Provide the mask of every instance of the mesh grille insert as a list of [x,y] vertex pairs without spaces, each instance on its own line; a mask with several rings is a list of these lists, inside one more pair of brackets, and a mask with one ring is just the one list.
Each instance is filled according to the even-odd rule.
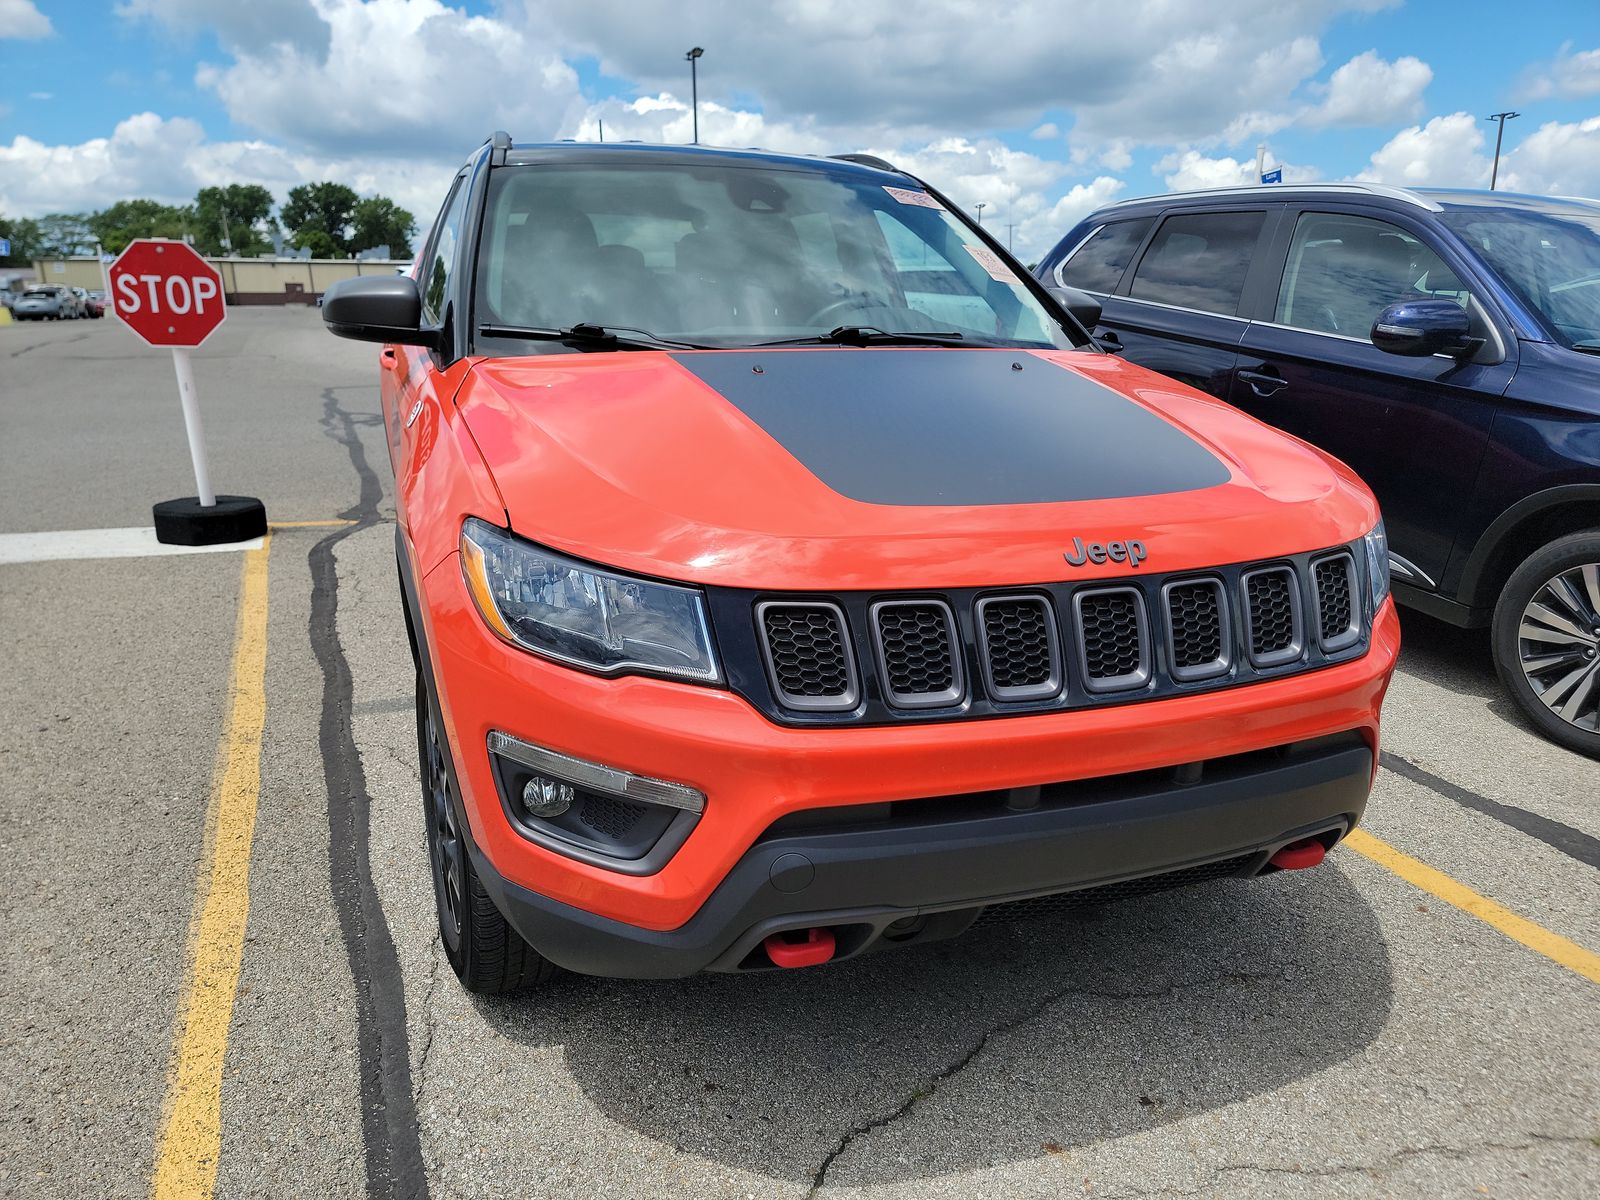
[[1213,580],[1199,580],[1172,585],[1168,590],[1167,599],[1170,626],[1172,663],[1181,671],[1210,666],[1225,659],[1223,616],[1220,584]]
[[1111,681],[1141,674],[1144,661],[1138,595],[1129,589],[1082,594],[1078,598],[1078,623],[1085,674],[1090,681]]
[[610,839],[622,840],[647,810],[645,806],[606,796],[588,795],[583,801],[580,817],[582,824]]
[[762,620],[769,661],[777,688],[786,700],[851,700],[854,689],[841,615],[835,608],[823,605],[773,605],[763,609]]
[[1156,875],[1067,892],[990,905],[979,918],[979,924],[994,924],[1046,919],[1089,906],[1141,897],[1235,875],[1256,858],[1256,854],[1247,854],[1217,862],[1179,869]]
[[1295,576],[1289,568],[1271,568],[1250,575],[1246,583],[1246,596],[1251,634],[1251,654],[1258,662],[1292,657],[1296,647]]
[[948,698],[957,690],[958,668],[953,655],[951,617],[943,605],[930,602],[880,604],[874,611],[886,678],[886,690],[896,699],[917,698],[939,699]]
[[1046,601],[1037,597],[1008,597],[985,601],[982,606],[984,637],[991,685],[1000,693],[1027,690],[1042,692],[1054,687],[1055,665],[1052,649],[1051,613]]
[[1353,641],[1353,600],[1351,584],[1352,566],[1351,560],[1344,556],[1336,556],[1318,561],[1314,567],[1314,580],[1317,594],[1320,638],[1325,647],[1336,647]]

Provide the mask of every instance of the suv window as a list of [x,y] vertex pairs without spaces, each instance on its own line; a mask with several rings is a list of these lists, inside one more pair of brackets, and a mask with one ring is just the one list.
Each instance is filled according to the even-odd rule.
[[1227,316],[1237,313],[1251,258],[1266,214],[1262,211],[1179,215],[1166,218],[1138,266],[1128,294],[1133,297]]
[[1431,249],[1402,229],[1381,220],[1353,215],[1306,213],[1297,222],[1280,288],[1275,322],[1301,329],[1365,339],[1383,308],[1406,299],[1440,298],[1467,306],[1467,292],[1458,277]]
[[1061,284],[1091,292],[1108,293],[1113,291],[1153,222],[1153,217],[1109,223],[1099,228],[1057,269],[1057,279]]
[[426,268],[421,277],[423,281],[422,312],[424,325],[437,325],[442,321],[443,309],[449,278],[454,269],[456,253],[468,189],[464,177],[458,177],[431,239]]

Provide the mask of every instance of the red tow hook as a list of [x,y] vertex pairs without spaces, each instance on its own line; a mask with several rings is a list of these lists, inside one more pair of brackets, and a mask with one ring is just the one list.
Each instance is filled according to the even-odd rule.
[[[822,964],[830,960],[835,953],[835,939],[831,930],[821,927],[814,927],[804,930],[783,931],[769,936],[762,942],[769,958],[779,968],[799,968]],[[788,940],[797,935],[805,939],[800,941]]]
[[1289,844],[1276,852],[1269,858],[1269,864],[1283,870],[1293,870],[1313,867],[1321,863],[1324,859],[1326,851],[1321,841],[1315,838],[1309,838]]

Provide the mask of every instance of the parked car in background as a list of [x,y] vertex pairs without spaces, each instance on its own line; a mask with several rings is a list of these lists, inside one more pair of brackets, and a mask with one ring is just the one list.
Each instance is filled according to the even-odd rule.
[[71,289],[79,299],[81,315],[88,318],[100,318],[104,316],[105,298],[105,293],[100,291],[93,291],[76,287]]
[[78,312],[77,298],[67,289],[53,284],[28,288],[13,304],[12,313],[15,320],[59,320],[75,317]]
[[1491,627],[1494,660],[1507,691],[1538,728],[1563,745],[1600,757],[1600,268],[1600,202],[1476,191],[1408,190],[1357,183],[1228,189],[1133,200],[1103,208],[1080,223],[1039,264],[1040,279],[1092,293],[1103,305],[1094,335],[1105,348],[1219,397],[1345,460],[1374,488],[1384,512],[1397,599],[1459,627]]
[[983,230],[924,182],[883,162],[638,144],[517,146],[498,133],[459,170],[415,272],[344,279],[328,289],[321,316],[334,334],[378,343],[382,412],[396,484],[398,573],[415,668],[420,773],[442,948],[467,988],[491,993],[541,981],[555,964],[591,974],[648,977],[800,967],[957,935],[1008,902],[1096,887],[1100,897],[1312,866],[1362,818],[1375,763],[1381,704],[1399,645],[1376,502],[1354,474],[1328,456],[1189,389],[1107,355]]

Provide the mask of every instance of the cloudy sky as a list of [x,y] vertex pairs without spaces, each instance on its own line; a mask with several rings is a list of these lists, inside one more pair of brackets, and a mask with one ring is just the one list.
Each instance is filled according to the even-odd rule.
[[202,185],[261,181],[279,196],[306,179],[333,178],[395,197],[429,223],[452,168],[495,127],[523,141],[597,137],[679,142],[689,140],[687,48],[702,45],[700,135],[706,143],[824,153],[870,150],[924,175],[965,205],[985,202],[985,223],[1013,226],[1016,251],[1035,256],[1091,208],[1113,197],[1250,181],[1258,141],[1291,180],[1359,178],[1401,184],[1487,186],[1494,133],[1484,114],[1513,108],[1500,184],[1522,190],[1600,196],[1600,0],[1162,0],[783,0],[470,0],[0,0],[0,215],[90,210],[129,196],[185,201]]

